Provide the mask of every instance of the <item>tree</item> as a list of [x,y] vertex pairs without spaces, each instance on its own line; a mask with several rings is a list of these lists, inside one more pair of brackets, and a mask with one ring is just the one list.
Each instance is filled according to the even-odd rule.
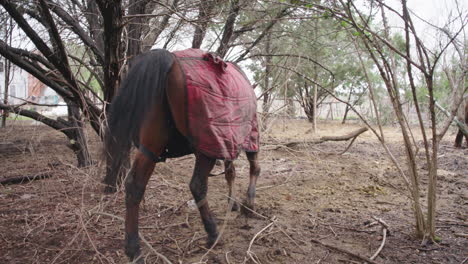
[[[401,1],[402,13],[397,11],[380,0],[368,3],[372,10],[376,10],[381,13],[383,24],[383,34],[374,29],[369,22],[371,17],[355,6],[353,2],[340,1],[332,1],[331,6],[321,5],[314,6],[319,10],[332,14],[336,19],[345,23],[352,29],[352,34],[359,39],[374,62],[384,83],[403,135],[408,172],[404,172],[385,144],[383,134],[378,134],[375,130],[371,129],[378,137],[400,172],[411,194],[416,221],[416,231],[419,236],[436,240],[435,229],[437,170],[437,161],[439,144],[448,127],[461,101],[456,95],[467,88],[463,87],[454,92],[452,104],[454,110],[445,124],[439,130],[436,122],[435,101],[435,92],[437,88],[434,83],[436,68],[442,55],[446,52],[448,47],[457,43],[456,38],[464,30],[466,23],[461,14],[456,19],[459,23],[458,28],[441,44],[437,50],[431,50],[424,45],[419,34],[414,25],[405,0]],[[402,108],[402,94],[399,88],[401,80],[396,61],[397,56],[401,59],[406,68],[405,77],[408,81],[412,100],[416,109],[420,131],[423,136],[425,159],[429,167],[428,172],[428,203],[427,217],[425,220],[420,200],[420,174],[418,170],[415,150],[417,146],[411,136],[411,129],[407,122],[408,118]],[[404,25],[404,50],[399,49],[392,41],[390,37],[389,27],[386,21],[386,12],[392,12],[400,18]],[[418,93],[414,75],[416,70],[422,77],[423,83],[428,92],[429,102],[427,109],[430,119],[430,130],[426,129],[422,115],[422,106],[418,98]],[[462,79],[466,78],[466,72]],[[416,54],[411,53],[415,50]]]
[[[0,65],[0,72],[3,72],[4,74],[3,104],[8,104],[9,94],[9,88],[11,80],[12,75],[11,77],[12,66],[10,61],[5,58],[3,61],[2,65]],[[4,26],[4,32],[1,32],[3,41],[6,43],[11,43],[12,41],[12,35],[14,26],[11,18],[7,19],[4,20],[6,20]],[[1,117],[2,118],[1,123],[1,127],[6,127],[6,121],[8,114],[7,110],[3,110]]]

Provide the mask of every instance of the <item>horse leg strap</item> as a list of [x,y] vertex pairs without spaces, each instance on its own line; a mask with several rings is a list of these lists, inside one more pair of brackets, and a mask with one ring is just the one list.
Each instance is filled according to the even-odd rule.
[[161,162],[165,162],[166,158],[159,156],[158,156],[153,152],[143,145],[141,144],[138,146],[138,150],[148,158],[155,163]]
[[200,208],[206,204],[207,204],[207,200],[206,197],[201,200],[197,202],[197,207]]

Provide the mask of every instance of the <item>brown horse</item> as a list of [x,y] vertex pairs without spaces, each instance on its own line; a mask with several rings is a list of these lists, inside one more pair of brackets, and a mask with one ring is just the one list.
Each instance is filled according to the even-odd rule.
[[[106,150],[108,161],[106,177],[104,181],[107,185],[106,191],[113,191],[122,174],[121,166],[128,164],[129,152],[133,143],[138,148],[130,171],[125,179],[126,203],[125,232],[126,254],[130,259],[142,262],[140,252],[138,227],[139,205],[142,199],[149,179],[157,162],[161,162],[168,158],[178,157],[189,154],[194,152],[196,159],[195,167],[189,187],[198,207],[204,227],[208,235],[207,246],[211,247],[218,237],[217,227],[206,198],[208,186],[208,176],[214,165],[217,157],[210,157],[197,148],[190,136],[187,112],[188,104],[186,85],[186,77],[181,61],[171,53],[165,50],[153,50],[135,58],[129,72],[118,93],[110,105],[108,123],[108,131],[106,137]],[[253,209],[254,205],[256,182],[260,172],[256,151],[245,151],[250,165],[250,179],[245,206]],[[229,197],[232,197],[232,187],[235,177],[235,169],[232,160],[225,160],[225,175],[229,189]],[[254,95],[251,100],[256,100]]]
[[[461,108],[464,109],[462,113],[460,122],[463,122],[463,116],[464,118],[464,124],[468,125],[468,97],[467,97],[462,104]],[[457,148],[461,148],[462,146],[463,139],[464,135],[461,129],[459,129],[455,139],[455,144],[453,145]],[[465,137],[466,145],[468,148],[468,137],[466,136]],[[463,106],[464,103],[464,108]]]

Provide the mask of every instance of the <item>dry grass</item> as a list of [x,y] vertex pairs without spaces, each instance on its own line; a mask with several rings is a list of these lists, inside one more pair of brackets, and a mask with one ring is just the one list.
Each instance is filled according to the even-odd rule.
[[[174,263],[353,263],[360,260],[345,253],[315,244],[313,239],[368,257],[372,255],[380,245],[380,230],[365,227],[365,223],[376,216],[385,220],[390,226],[391,235],[376,262],[382,263],[461,263],[467,254],[466,222],[466,196],[468,161],[466,150],[456,150],[450,147],[450,142],[442,143],[439,212],[439,233],[444,242],[439,245],[421,249],[411,233],[412,216],[409,203],[404,194],[403,185],[372,135],[367,132],[360,136],[350,151],[341,156],[322,155],[322,151],[342,150],[347,144],[331,142],[312,147],[284,148],[274,151],[264,151],[261,155],[262,174],[258,184],[257,212],[263,217],[246,218],[236,213],[226,215],[227,193],[224,176],[210,178],[209,197],[210,205],[218,219],[219,228],[225,225],[221,244],[208,253],[203,246],[206,237],[197,210],[191,209],[186,203],[192,199],[188,186],[194,162],[193,156],[170,160],[158,165],[148,186],[140,217],[141,231],[150,247],[142,245],[146,263],[164,263],[160,253]],[[103,195],[101,181],[103,175],[102,164],[84,169],[76,168],[73,155],[64,145],[65,140],[60,134],[42,126],[14,125],[1,133],[0,168],[3,178],[49,171],[53,173],[52,178],[19,185],[0,186],[0,263],[126,263],[123,246],[124,195],[122,191],[112,195]],[[310,126],[303,120],[290,120],[283,123],[280,119],[263,138],[267,142],[284,142],[301,139],[306,140],[325,135],[341,135],[357,128],[360,124],[342,125],[337,123],[319,124],[319,134],[308,133]],[[238,200],[243,198],[248,182],[248,163],[243,155],[236,163]],[[400,151],[397,129],[387,127],[388,139],[395,152]],[[93,137],[90,143],[94,157],[98,156],[100,143]]]

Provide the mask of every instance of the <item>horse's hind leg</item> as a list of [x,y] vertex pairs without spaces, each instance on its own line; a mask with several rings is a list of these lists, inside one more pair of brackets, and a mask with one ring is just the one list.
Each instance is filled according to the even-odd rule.
[[[254,211],[255,207],[256,183],[261,170],[258,161],[258,153],[256,152],[246,152],[247,158],[249,162],[250,166],[250,177],[249,186],[247,192],[247,198],[245,202],[245,206]],[[243,210],[243,213],[247,214],[251,213],[247,210]]]
[[[125,247],[127,256],[132,260],[140,257],[140,251],[138,227],[139,211],[139,206],[144,194],[147,184],[155,166],[155,161],[148,156],[148,153],[144,154],[139,150],[136,154],[134,162],[125,182],[126,200],[125,239],[126,242]],[[163,109],[157,109],[150,113],[140,130],[140,144],[144,147],[146,151],[151,152],[158,157],[162,154],[167,144],[169,138],[168,133],[167,123],[164,118],[157,118],[165,115]],[[139,258],[138,263],[143,263],[143,259]]]
[[201,216],[204,227],[208,235],[207,243],[207,247],[211,247],[217,239],[218,235],[216,224],[213,217],[209,207],[207,199],[208,181],[208,176],[215,164],[215,159],[210,158],[200,153],[196,153],[196,162],[192,178],[190,184],[190,189],[197,205]]
[[139,206],[144,194],[146,186],[154,168],[155,163],[147,158],[142,153],[138,152],[125,182],[126,192],[126,210],[125,233],[125,252],[129,259],[133,261],[136,258],[140,257],[140,250],[138,228],[139,210]]
[[224,161],[225,171],[225,176],[228,186],[229,190],[228,197],[228,203],[230,203],[232,198],[232,211],[238,211],[239,207],[238,203],[236,201],[234,196],[233,195],[233,185],[235,180],[236,174],[234,163],[233,161],[226,161],[228,160]]

